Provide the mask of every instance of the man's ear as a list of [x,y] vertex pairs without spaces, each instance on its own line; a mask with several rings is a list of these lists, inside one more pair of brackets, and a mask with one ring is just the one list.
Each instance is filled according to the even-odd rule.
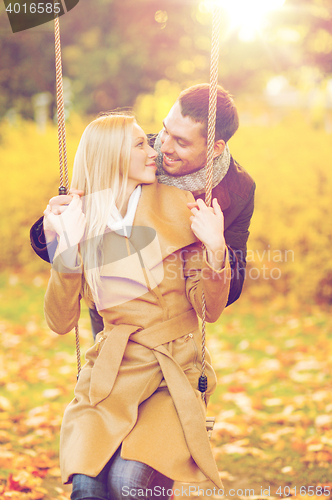
[[223,152],[225,148],[226,144],[221,138],[220,140],[216,141],[214,145],[214,149],[213,158],[215,158],[221,155]]

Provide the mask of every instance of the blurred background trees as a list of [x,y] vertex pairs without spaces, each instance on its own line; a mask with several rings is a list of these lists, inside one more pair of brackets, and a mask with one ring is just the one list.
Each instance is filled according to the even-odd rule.
[[[73,10],[61,18],[64,75],[70,85],[70,100],[74,109],[86,115],[119,106],[132,106],[140,94],[152,94],[159,79],[173,82],[184,88],[190,84],[209,80],[211,9],[208,1],[194,0],[81,0]],[[286,0],[282,8],[271,11],[261,20],[256,33],[250,33],[249,27],[259,19],[262,8],[255,11],[254,2],[248,2],[247,27],[232,25],[228,9],[223,9],[220,63],[220,82],[235,95],[260,93],[272,76],[283,74],[294,85],[318,84],[332,72],[332,4],[329,0]],[[33,95],[44,92],[54,93],[54,55],[52,22],[17,34],[12,34],[3,3],[0,5],[0,118],[12,109],[28,118],[33,118]],[[236,1],[224,0],[225,5],[236,5]],[[241,18],[241,9],[237,9],[237,17]]]

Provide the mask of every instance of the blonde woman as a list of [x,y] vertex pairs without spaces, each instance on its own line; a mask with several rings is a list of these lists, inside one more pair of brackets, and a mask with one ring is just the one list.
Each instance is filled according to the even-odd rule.
[[[73,482],[72,499],[169,498],[174,480],[193,483],[209,479],[218,487],[222,487],[205,428],[205,405],[197,388],[201,365],[200,338],[197,316],[201,315],[202,289],[205,295],[208,322],[217,321],[226,304],[229,290],[230,272],[223,232],[223,215],[215,199],[211,210],[200,199],[196,204],[191,193],[158,183],[155,178],[155,151],[149,146],[145,134],[131,115],[111,114],[97,118],[84,131],[75,157],[72,189],[85,191],[83,199],[74,194],[68,208],[60,215],[54,215],[49,205],[45,211],[45,230],[57,232],[58,246],[45,299],[45,315],[50,328],[61,335],[69,332],[79,319],[81,295],[90,304],[95,303],[104,321],[104,330],[97,335],[95,345],[89,349],[75,389],[75,398],[66,409],[61,430],[60,457],[63,482]],[[217,382],[207,353],[208,397],[213,391]],[[206,254],[202,252],[202,241],[206,247]]]

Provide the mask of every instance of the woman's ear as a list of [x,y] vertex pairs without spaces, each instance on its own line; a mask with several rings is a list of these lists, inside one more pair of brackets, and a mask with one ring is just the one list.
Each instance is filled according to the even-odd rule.
[[225,148],[225,140],[224,142],[221,138],[220,140],[216,141],[214,145],[214,151],[213,158],[215,158],[221,155],[223,152]]

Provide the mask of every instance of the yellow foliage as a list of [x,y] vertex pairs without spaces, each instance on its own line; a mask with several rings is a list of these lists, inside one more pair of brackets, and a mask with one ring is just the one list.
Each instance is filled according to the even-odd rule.
[[231,141],[230,148],[233,155],[255,179],[257,185],[255,210],[250,230],[248,258],[247,286],[249,294],[256,298],[273,297],[278,294],[286,294],[290,300],[295,299],[332,303],[331,221],[332,195],[332,172],[331,168],[332,146],[331,136],[322,129],[311,128],[301,113],[290,116],[278,125],[270,126],[242,126]]
[[162,121],[167,115],[177,98],[182,89],[178,84],[169,82],[168,80],[161,80],[156,83],[154,94],[143,94],[138,96],[135,105],[135,112],[139,123],[146,133],[157,133],[162,127]]
[[[29,242],[29,228],[43,213],[50,198],[58,194],[59,180],[59,168],[57,134],[56,126],[49,124],[44,134],[38,133],[35,123],[21,121],[14,127],[3,121],[0,127],[0,156],[1,160],[0,183],[3,195],[0,204],[0,220],[1,248],[0,269],[19,267],[29,265],[34,269],[45,268],[31,249]],[[73,117],[68,128],[67,146],[69,171],[71,171],[74,157],[77,146],[85,125],[82,119]]]

